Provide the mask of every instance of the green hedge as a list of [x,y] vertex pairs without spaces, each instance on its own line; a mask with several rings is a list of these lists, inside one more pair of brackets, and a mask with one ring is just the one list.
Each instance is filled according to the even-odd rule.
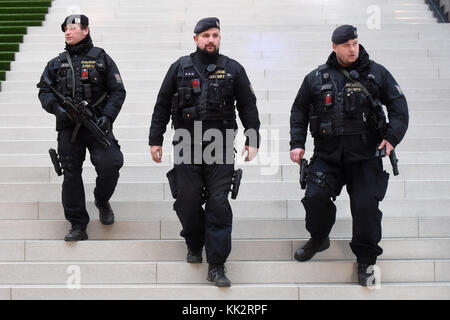
[[[0,27],[6,27],[25,26],[41,26],[42,24],[43,23],[39,20],[34,20],[32,21],[0,21]],[[26,33],[26,27],[23,29],[25,29],[24,33]]]
[[15,52],[19,51],[19,43],[0,43],[0,52]]
[[0,43],[11,42],[21,43],[23,40],[23,35],[19,34],[6,34],[8,35],[2,34],[0,32]]
[[31,1],[12,1],[8,0],[4,1],[5,0],[0,0],[0,8],[7,8],[12,7],[16,8],[25,7],[43,7],[47,8],[51,6],[51,1],[46,0],[42,1],[35,1],[37,0]]
[[2,8],[0,5],[0,14],[47,14],[48,12],[48,8],[37,7],[33,7],[13,8]]
[[42,21],[45,20],[45,14],[0,14],[0,21],[27,21],[31,20],[35,21],[38,20]]
[[10,61],[0,61],[0,70],[2,70],[9,71],[10,69]]
[[9,34],[26,34],[27,30],[27,28],[23,26],[1,26],[1,23],[0,25],[0,34],[4,35]]
[[14,60],[15,52],[0,52],[0,60],[12,61]]
[[1,89],[1,81],[5,81],[6,72],[10,70],[10,62],[14,60],[15,56],[15,52],[19,51],[20,45],[23,40],[23,36],[27,31],[27,27],[32,26],[41,26],[44,20],[52,1],[46,0],[22,0],[18,1],[8,0],[0,0],[0,91]]

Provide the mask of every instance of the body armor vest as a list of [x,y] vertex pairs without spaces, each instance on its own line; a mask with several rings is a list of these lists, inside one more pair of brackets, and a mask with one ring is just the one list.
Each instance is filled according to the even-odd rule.
[[310,117],[310,129],[313,137],[324,137],[365,134],[373,132],[371,122],[376,117],[374,109],[369,98],[364,92],[364,90],[359,83],[348,80],[345,84],[343,89],[339,91],[333,83],[328,65],[325,64],[318,67],[318,76],[320,76],[321,82],[320,93],[316,95],[314,105]]
[[172,121],[177,128],[179,121],[208,120],[233,120],[236,118],[235,111],[235,100],[233,86],[233,76],[226,71],[225,66],[228,58],[220,54],[216,65],[212,64],[207,67],[206,71],[203,70],[203,64],[193,60],[190,56],[184,56],[179,59],[180,66],[178,70],[177,78],[178,90],[174,95],[172,101]]
[[105,50],[93,46],[86,55],[81,55],[72,61],[72,59],[67,51],[63,52],[58,56],[57,74],[56,75],[57,89],[65,96],[87,101],[92,107],[98,106],[106,97],[106,89],[104,84],[105,80],[103,75],[104,69],[104,62],[99,60],[99,56]]

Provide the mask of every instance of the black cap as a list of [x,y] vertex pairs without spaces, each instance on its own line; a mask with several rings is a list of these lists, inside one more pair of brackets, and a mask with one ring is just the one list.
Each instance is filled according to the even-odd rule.
[[61,24],[61,28],[64,33],[66,31],[64,30],[67,24],[80,24],[86,26],[90,25],[89,24],[89,20],[87,16],[80,14],[74,14],[65,18],[64,22]]
[[198,21],[195,27],[194,32],[196,34],[198,34],[210,28],[218,28],[220,31],[220,22],[218,18],[214,17],[208,17],[210,18],[205,18]]
[[335,29],[332,35],[332,42],[335,44],[341,44],[353,39],[355,39],[358,37],[357,32],[357,28],[354,27],[350,25],[342,25]]

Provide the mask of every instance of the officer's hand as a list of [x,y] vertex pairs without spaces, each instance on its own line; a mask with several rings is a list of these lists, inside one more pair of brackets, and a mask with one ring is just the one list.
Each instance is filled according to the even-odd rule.
[[58,106],[55,111],[55,115],[59,121],[65,121],[74,122],[73,118],[70,115],[63,107],[59,106]]
[[305,151],[304,149],[300,148],[295,148],[297,149],[292,149],[290,152],[290,157],[293,162],[300,164],[300,162],[304,155]]
[[386,154],[388,157],[393,149],[394,151],[394,147],[386,140],[383,140],[378,148],[378,149],[382,150],[385,145],[386,147]]
[[242,151],[241,155],[244,156],[245,152],[247,152],[247,157],[246,155],[245,160],[246,162],[251,161],[256,157],[258,150],[258,148],[256,147],[248,146],[244,146],[243,150]]
[[151,146],[151,153],[153,161],[160,163],[162,160],[162,147],[160,146]]
[[97,124],[103,131],[108,132],[110,129],[111,131],[111,120],[109,116],[103,115],[97,120]]

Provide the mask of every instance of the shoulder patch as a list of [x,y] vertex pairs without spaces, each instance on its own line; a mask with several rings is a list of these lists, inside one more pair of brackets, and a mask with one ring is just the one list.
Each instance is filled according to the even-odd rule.
[[118,83],[122,83],[122,80],[120,74],[116,73],[114,75],[117,82]]
[[401,96],[402,95],[404,94],[403,91],[399,85],[395,85],[395,86]]

